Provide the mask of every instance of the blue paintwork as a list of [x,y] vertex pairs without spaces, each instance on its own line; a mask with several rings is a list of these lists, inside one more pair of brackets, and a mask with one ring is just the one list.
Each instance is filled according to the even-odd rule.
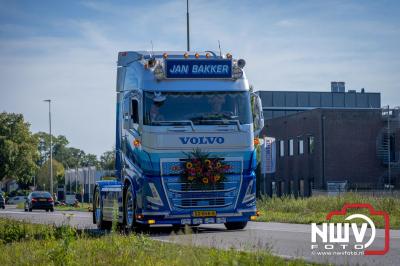
[[[169,91],[249,91],[249,85],[245,74],[240,78],[236,80],[231,79],[231,64],[236,61],[215,56],[209,59],[205,58],[205,53],[200,53],[200,59],[194,59],[194,53],[189,53],[189,57],[186,61],[192,67],[196,64],[220,64],[229,66],[230,71],[227,76],[221,75],[217,76],[203,75],[191,80],[193,73],[187,76],[168,76],[175,79],[156,80],[152,70],[144,67],[144,61],[153,58],[160,62],[165,62],[175,63],[184,61],[183,56],[184,52],[168,52],[168,61],[162,58],[163,52],[124,52],[119,54],[118,62],[119,72],[123,73],[119,78],[117,83],[116,126],[116,171],[118,180],[112,181],[100,181],[96,183],[100,189],[104,220],[110,220],[112,216],[112,205],[116,200],[119,205],[119,222],[123,222],[123,198],[125,185],[130,183],[137,207],[136,212],[145,216],[137,223],[146,223],[150,219],[155,219],[157,224],[208,223],[218,223],[238,221],[248,221],[251,215],[255,215],[255,180],[256,154],[253,144],[253,124],[241,125],[239,129],[235,126],[229,126],[226,131],[217,130],[216,126],[204,125],[195,126],[195,130],[184,128],[187,133],[170,131],[168,126],[143,126],[142,91],[156,91],[160,92]],[[190,188],[184,188],[179,172],[171,171],[170,166],[180,164],[179,160],[187,157],[187,153],[197,146],[208,152],[211,157],[226,158],[232,161],[233,172],[226,176],[227,183],[222,185],[220,191],[209,191],[199,192]],[[133,96],[139,103],[139,128],[124,129],[124,108],[129,105]],[[214,210],[218,213],[216,217],[203,218],[191,218],[192,212],[198,210]],[[134,147],[134,140],[142,141],[142,145]],[[171,147],[164,144],[172,142],[181,144]],[[192,143],[196,140],[204,144]],[[96,218],[98,214],[96,209]]]

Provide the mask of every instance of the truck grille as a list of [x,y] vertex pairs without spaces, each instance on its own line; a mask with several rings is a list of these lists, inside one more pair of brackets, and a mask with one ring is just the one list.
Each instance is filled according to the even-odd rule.
[[231,166],[229,173],[226,173],[224,181],[211,186],[206,186],[183,181],[181,175],[181,169],[179,172],[177,168],[183,169],[184,165],[184,161],[169,161],[171,160],[162,162],[161,163],[163,185],[168,197],[171,209],[176,211],[183,210],[190,208],[218,208],[223,210],[225,208],[233,208],[237,199],[241,184],[242,160],[225,160],[224,162]]

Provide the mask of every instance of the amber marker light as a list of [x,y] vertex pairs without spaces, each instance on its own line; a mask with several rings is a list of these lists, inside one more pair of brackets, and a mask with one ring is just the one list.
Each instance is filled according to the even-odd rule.
[[190,55],[186,52],[185,54],[184,52],[184,58],[188,58],[189,56]]
[[260,140],[258,138],[254,138],[254,145],[259,145],[260,144]]
[[195,57],[197,60],[200,56],[199,53],[195,53]]
[[232,59],[232,54],[228,53],[226,54],[226,58],[231,59]]
[[206,58],[210,58],[210,53],[206,53],[205,57],[206,55]]
[[168,54],[167,53],[163,53],[163,58],[166,59],[168,58]]
[[148,224],[155,224],[156,223],[155,220],[151,219],[152,220],[148,220]]
[[136,148],[140,146],[141,144],[140,140],[136,139],[133,141],[133,144]]

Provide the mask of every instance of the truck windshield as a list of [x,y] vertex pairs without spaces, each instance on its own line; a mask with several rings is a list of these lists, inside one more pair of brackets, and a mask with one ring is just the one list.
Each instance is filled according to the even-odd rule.
[[154,125],[177,124],[186,122],[190,120],[196,125],[222,124],[231,123],[250,124],[252,120],[250,104],[250,96],[249,92],[166,92],[161,94],[157,94],[153,92],[145,92],[144,97],[144,125]]

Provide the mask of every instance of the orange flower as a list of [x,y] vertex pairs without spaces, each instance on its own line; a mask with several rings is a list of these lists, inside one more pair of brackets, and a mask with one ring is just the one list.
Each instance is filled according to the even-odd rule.
[[220,175],[215,175],[214,177],[215,181],[219,181],[221,177]]
[[220,162],[217,162],[216,167],[219,168],[222,166]]
[[192,181],[197,177],[193,176],[188,176],[188,180],[191,181]]
[[186,164],[186,168],[189,169],[190,169],[194,166],[193,165],[191,162],[187,162]]
[[208,184],[209,183],[209,179],[205,177],[201,179],[203,180],[202,181],[204,184]]
[[207,159],[204,161],[206,165],[207,166],[211,165],[211,161]]

